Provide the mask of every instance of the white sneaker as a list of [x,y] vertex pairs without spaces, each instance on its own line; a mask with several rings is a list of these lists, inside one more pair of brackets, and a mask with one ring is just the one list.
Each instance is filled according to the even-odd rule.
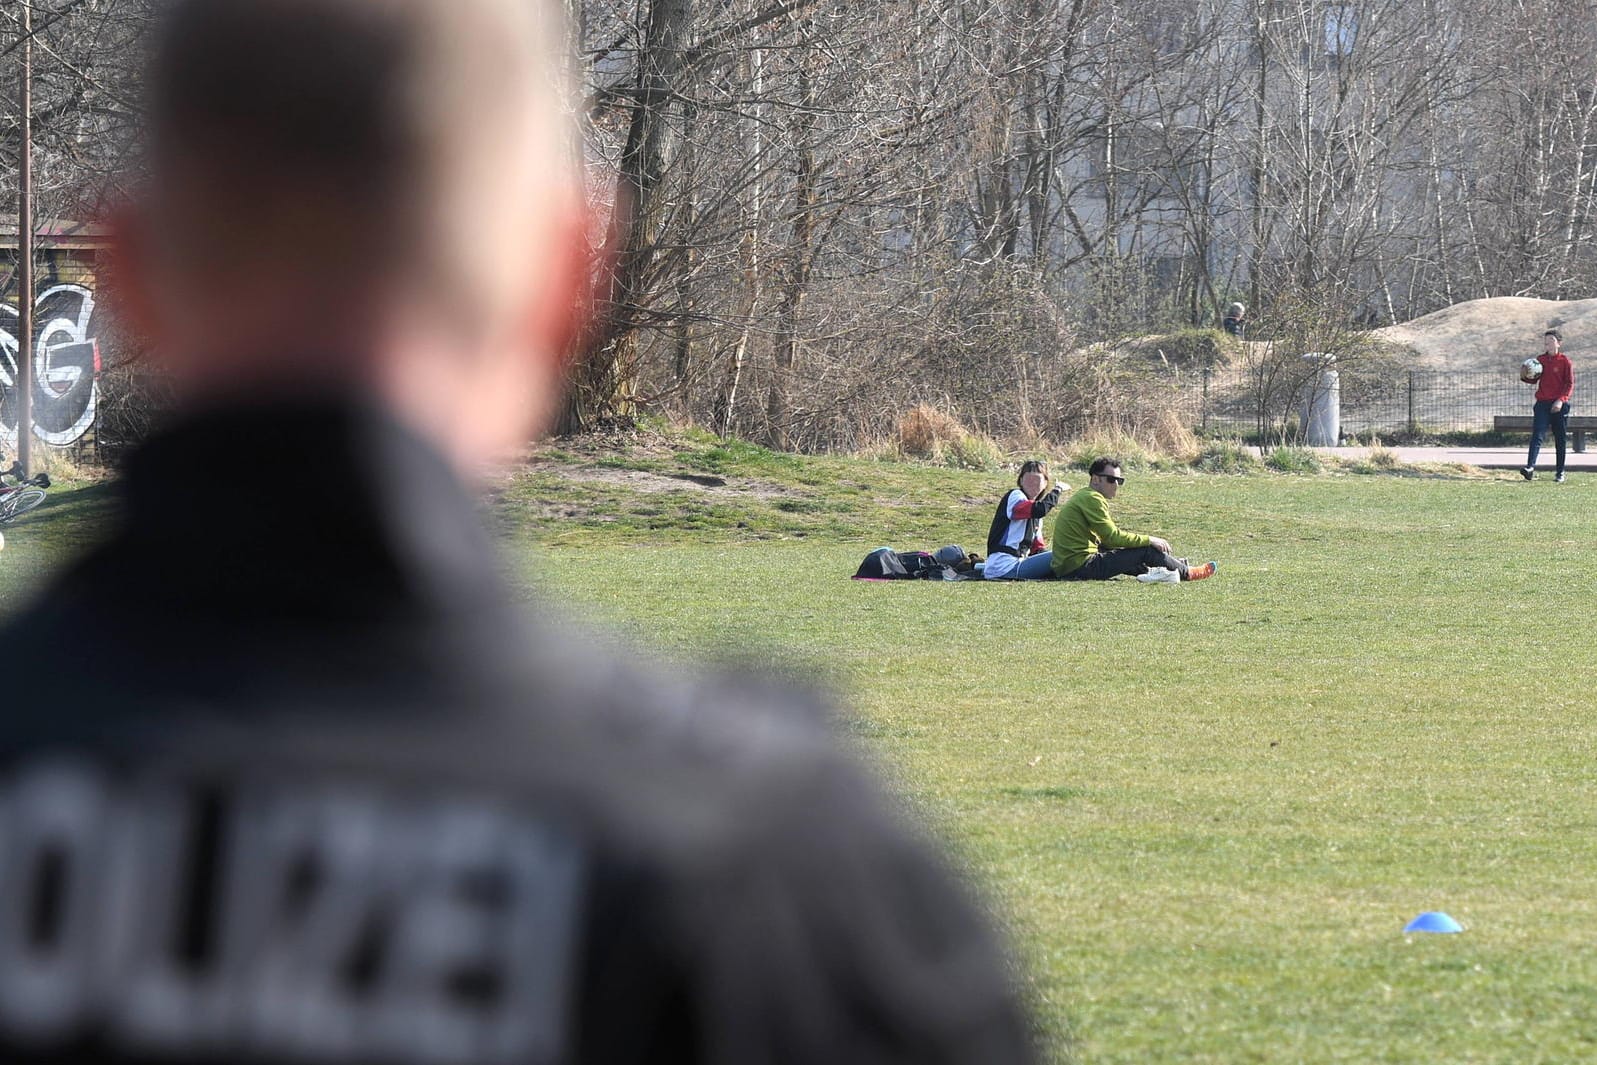
[[1139,582],[1148,583],[1180,583],[1180,571],[1164,567],[1151,567],[1149,571],[1136,577]]

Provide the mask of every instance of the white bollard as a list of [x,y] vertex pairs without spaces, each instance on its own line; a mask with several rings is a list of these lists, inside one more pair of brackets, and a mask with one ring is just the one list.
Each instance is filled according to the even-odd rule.
[[1335,356],[1328,353],[1310,353],[1302,357],[1318,365],[1319,371],[1312,375],[1305,387],[1300,410],[1305,443],[1312,447],[1336,447],[1340,441],[1340,397],[1339,374],[1334,368]]

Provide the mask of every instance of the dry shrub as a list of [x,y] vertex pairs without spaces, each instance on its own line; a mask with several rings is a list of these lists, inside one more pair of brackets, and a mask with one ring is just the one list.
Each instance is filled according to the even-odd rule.
[[1056,441],[1042,432],[1027,420],[1015,432],[1004,437],[1003,442],[1006,451],[1012,455],[1045,455],[1057,453],[1061,450]]
[[991,469],[1001,464],[1003,458],[1001,450],[991,439],[977,433],[968,433],[946,444],[938,457],[943,464],[959,469],[980,470]]
[[924,403],[916,406],[900,417],[897,429],[899,447],[904,454],[922,458],[935,458],[944,444],[968,433],[958,420],[933,406]]
[[851,457],[873,462],[897,462],[904,458],[904,451],[895,441],[883,438],[868,440],[855,448],[842,453]]
[[1107,457],[1118,459],[1125,468],[1146,468],[1155,464],[1155,456],[1149,452],[1144,443],[1131,434],[1116,426],[1092,429],[1066,446],[1067,459],[1071,467],[1086,470],[1096,458]]
[[1164,409],[1130,424],[1117,420],[1095,426],[1067,446],[1066,451],[1072,464],[1084,468],[1095,458],[1102,456],[1116,457],[1130,468],[1174,468],[1195,464],[1203,452],[1203,445],[1177,411]]
[[101,379],[94,431],[94,458],[101,463],[115,465],[132,449],[160,427],[172,408],[171,384],[140,357],[124,357],[116,346]]
[[1174,410],[1164,407],[1155,416],[1145,433],[1150,450],[1176,462],[1191,464],[1201,452],[1201,443],[1190,427],[1187,420]]
[[965,428],[956,418],[928,404],[920,404],[904,414],[899,420],[897,432],[899,449],[903,454],[965,469],[990,469],[1001,461],[1001,451],[990,438]]
[[105,468],[87,461],[87,455],[76,449],[61,449],[36,445],[32,453],[33,474],[46,473],[54,480],[67,481],[97,480],[107,475]]

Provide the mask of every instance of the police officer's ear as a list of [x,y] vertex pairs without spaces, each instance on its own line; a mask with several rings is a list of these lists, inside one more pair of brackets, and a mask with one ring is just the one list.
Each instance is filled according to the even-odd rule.
[[590,206],[578,203],[551,220],[545,281],[530,310],[531,349],[554,360],[549,367],[558,375],[602,340],[596,312],[614,280],[615,248],[619,243],[614,231],[606,239],[600,218]]

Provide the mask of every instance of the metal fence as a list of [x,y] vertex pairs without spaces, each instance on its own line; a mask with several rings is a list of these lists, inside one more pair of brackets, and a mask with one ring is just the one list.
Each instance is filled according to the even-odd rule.
[[[1492,431],[1494,415],[1530,415],[1535,387],[1520,382],[1511,368],[1503,373],[1407,371],[1390,378],[1363,380],[1344,374],[1341,385],[1341,425],[1344,435],[1434,433]],[[1217,370],[1203,376],[1196,428],[1212,433],[1250,435],[1259,431],[1261,406],[1267,415],[1281,410],[1281,399],[1266,396],[1262,383],[1248,370]],[[1597,413],[1597,378],[1578,376],[1570,407],[1577,413]]]

